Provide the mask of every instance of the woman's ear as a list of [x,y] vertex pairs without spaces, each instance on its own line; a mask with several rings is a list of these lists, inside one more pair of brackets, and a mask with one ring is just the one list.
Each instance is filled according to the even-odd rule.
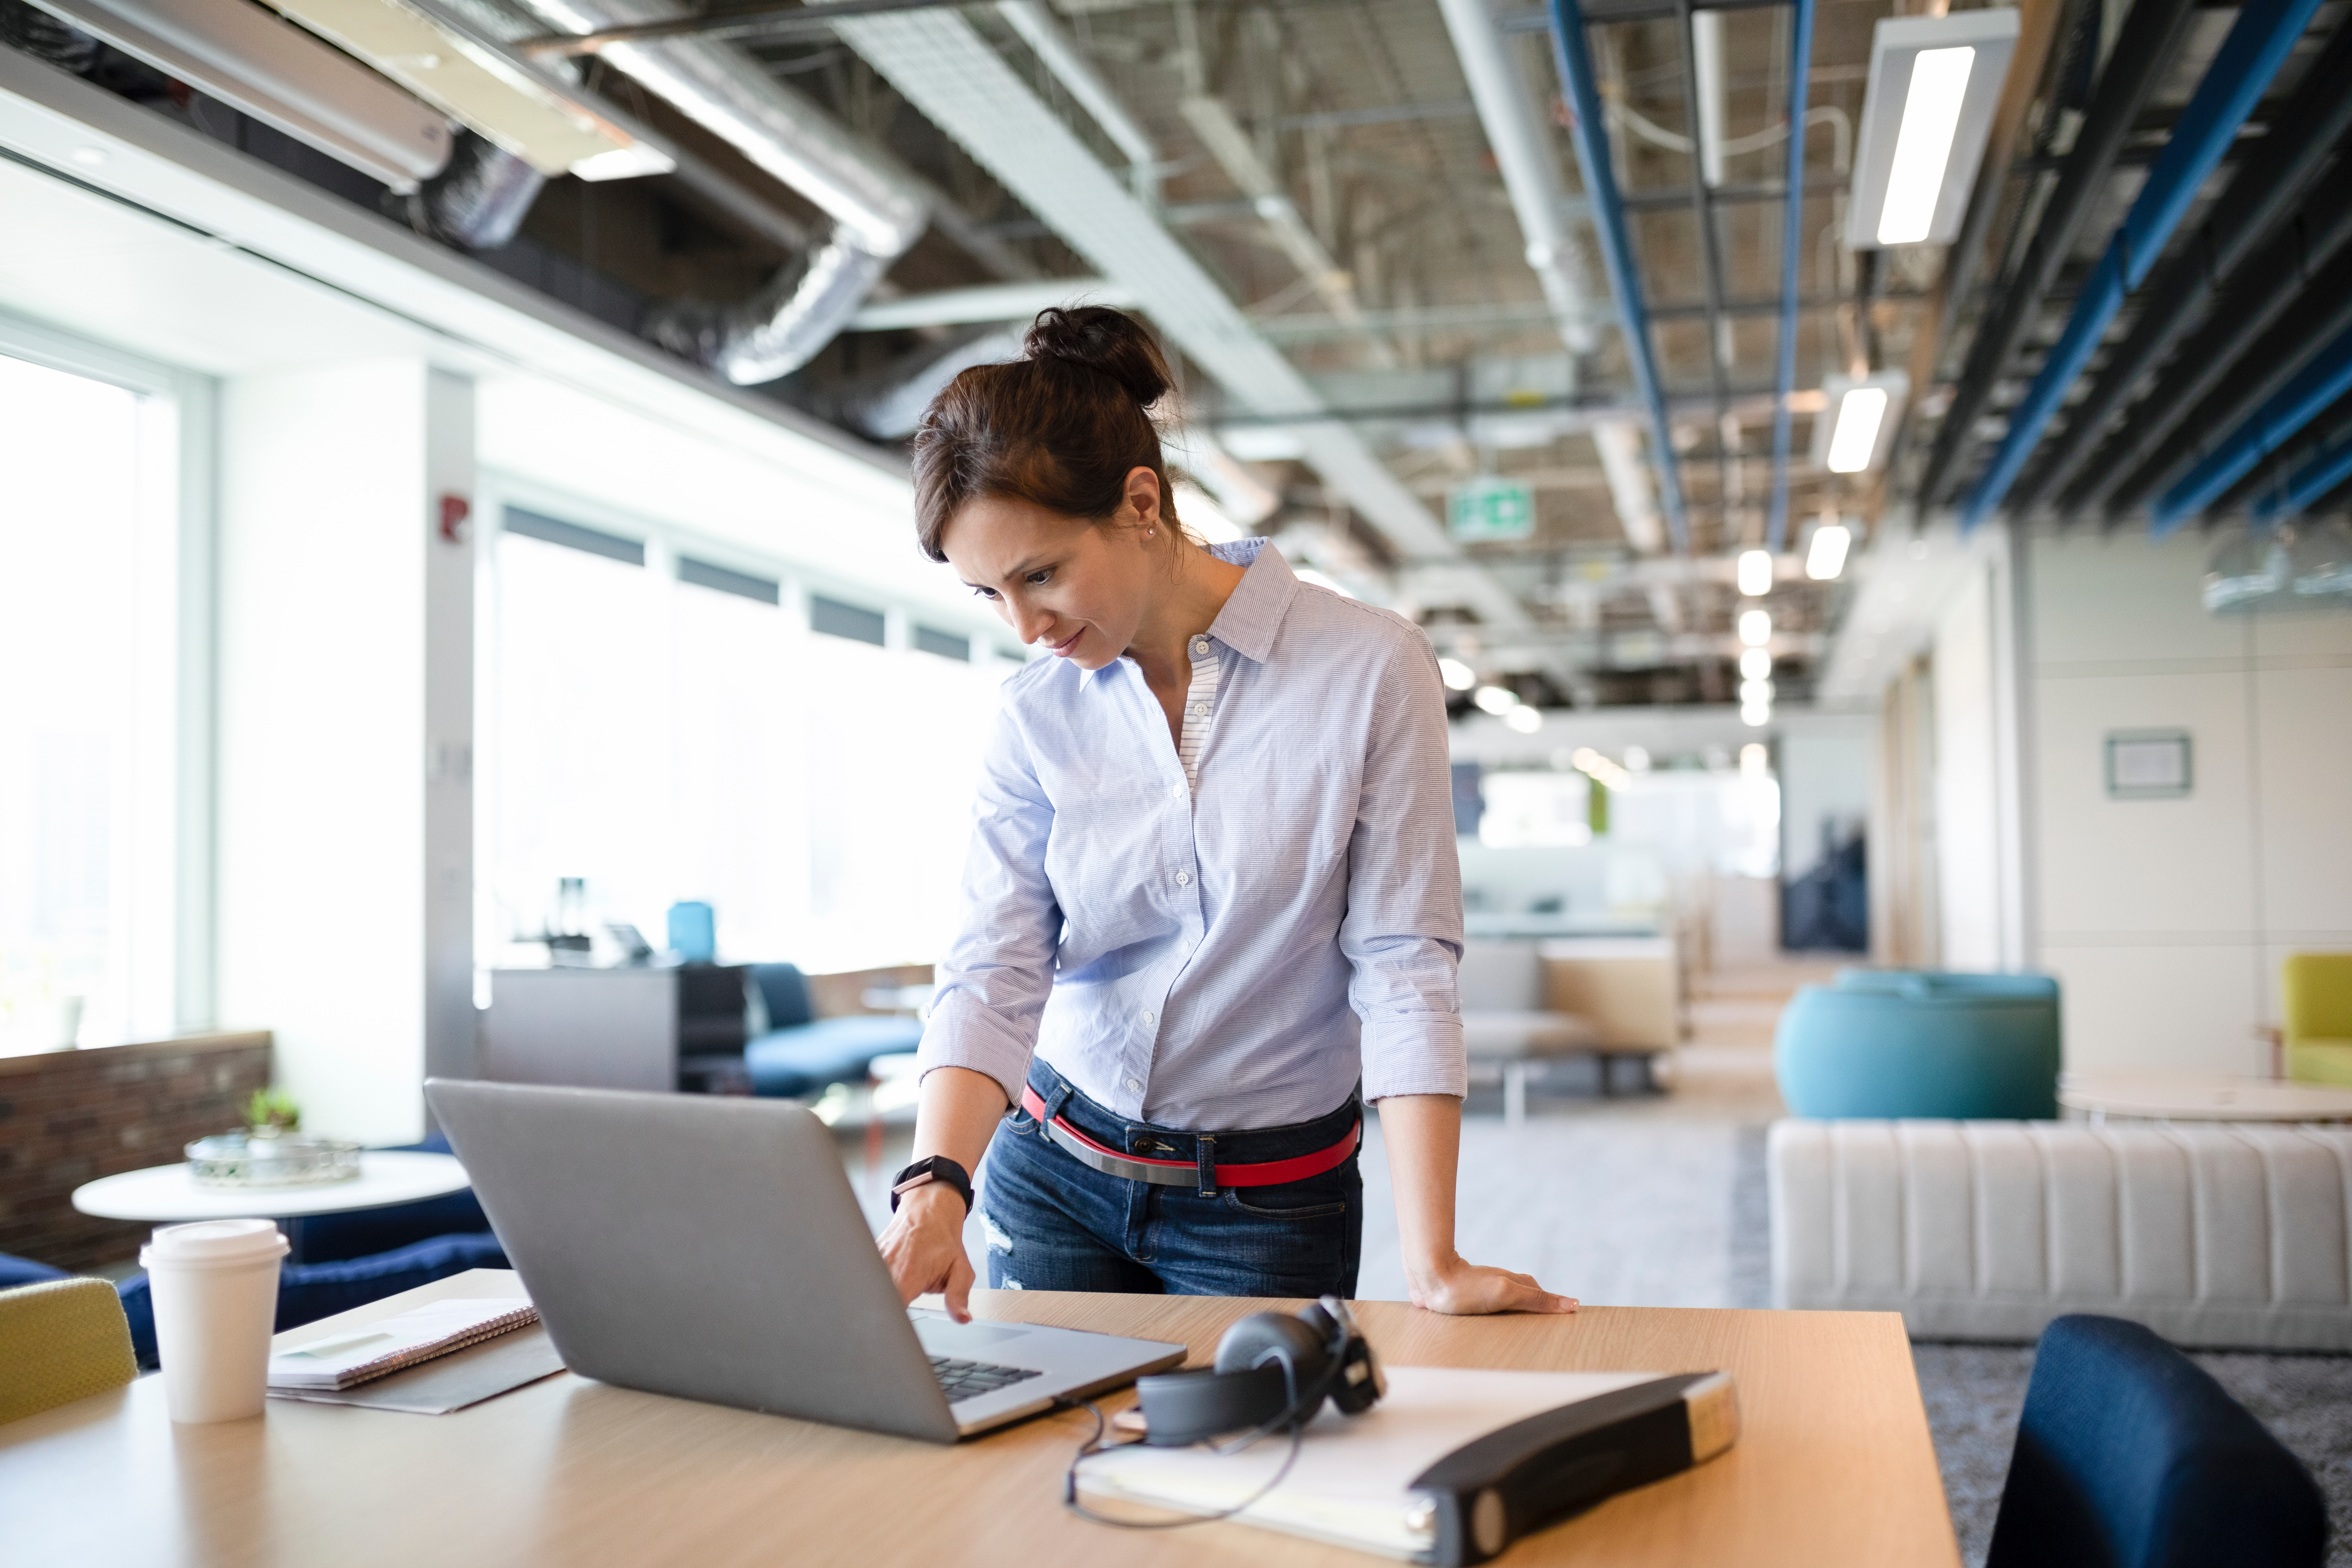
[[1135,514],[1137,526],[1149,537],[1154,536],[1162,524],[1170,521],[1164,514],[1162,494],[1158,476],[1148,467],[1139,466],[1129,470],[1125,481],[1123,500]]

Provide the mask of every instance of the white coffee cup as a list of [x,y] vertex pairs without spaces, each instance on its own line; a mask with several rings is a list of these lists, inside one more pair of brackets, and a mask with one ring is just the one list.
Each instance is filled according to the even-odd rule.
[[272,1220],[235,1218],[159,1226],[139,1258],[148,1273],[166,1403],[172,1420],[184,1423],[218,1422],[258,1415],[264,1407],[269,1344],[274,1324],[280,1263],[289,1246]]

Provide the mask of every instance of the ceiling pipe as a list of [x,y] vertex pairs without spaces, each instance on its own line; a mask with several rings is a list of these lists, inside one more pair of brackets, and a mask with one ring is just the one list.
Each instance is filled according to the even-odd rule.
[[1383,465],[1358,433],[1332,416],[1325,401],[1164,226],[961,14],[941,9],[837,19],[835,31],[918,110],[954,140],[1033,214],[1108,278],[1146,301],[1154,324],[1244,411],[1303,421],[1297,433],[1305,461],[1402,555],[1444,560],[1444,588],[1491,628],[1516,630],[1532,624],[1520,601],[1462,552],[1425,506]]
[[1670,538],[1677,553],[1689,553],[1687,518],[1665,405],[1634,259],[1607,146],[1604,115],[1584,33],[1583,11],[1579,0],[1549,0],[1556,62],[1570,112],[1570,132],[1599,235],[1632,370],[1648,416],[1652,457]]
[[2315,506],[2352,476],[2352,414],[2346,414],[2301,453],[2299,463],[2276,488],[2256,498],[2248,511],[2258,525],[2293,519]]
[[[2250,416],[2234,426],[2228,437],[2161,496],[2152,510],[2151,532],[2161,539],[2204,509],[2312,421],[2352,390],[2352,324],[2339,326],[2331,340]],[[2338,316],[2352,315],[2350,304]]]
[[2274,122],[2200,226],[2196,242],[2168,262],[2149,287],[2148,300],[2123,342],[2112,351],[2087,395],[2067,411],[2064,430],[2008,498],[2011,513],[2024,516],[2072,478],[2124,402],[2168,352],[2201,320],[2216,295],[2230,292],[2234,275],[2295,209],[2295,205],[2352,124],[2352,95],[2342,89],[2352,71],[2352,27],[2339,26],[2328,47],[2306,71],[2294,99]]
[[2112,515],[2161,486],[2168,460],[2165,453],[2179,424],[2227,382],[2255,344],[2271,342],[2276,328],[2314,296],[2311,285],[2352,242],[2352,161],[2343,161],[2307,195],[2294,216],[2259,253],[2229,276],[2221,307],[2197,328],[2171,358],[2167,374],[2145,395],[2058,500],[2061,509],[2073,514],[2105,505]]
[[[646,336],[707,366],[736,385],[754,385],[777,379],[805,363],[842,330],[891,263],[919,237],[930,215],[923,194],[824,111],[776,81],[751,58],[727,43],[685,37],[607,44],[602,57],[826,212],[836,226],[789,283],[784,273],[750,300],[727,308],[684,301],[657,309],[646,321]],[[610,27],[680,19],[691,14],[680,0],[521,0],[531,13],[560,31],[583,35]]]
[[2017,275],[2001,280],[1979,326],[1966,364],[1928,458],[1917,495],[1922,509],[1939,504],[1979,419],[2069,254],[2082,226],[2102,203],[2107,177],[2144,102],[2175,52],[2195,0],[2137,0],[2102,73],[2088,116],[2078,132],[2056,189],[2042,213]]
[[2004,498],[2066,394],[2097,350],[2128,295],[2145,282],[2180,221],[2309,24],[2319,0],[2251,0],[2239,16],[2076,301],[2069,321],[2021,401],[2011,411],[2004,440],[1961,506],[1959,526],[1963,538],[1980,525]]
[[1798,289],[1801,265],[1806,118],[1814,14],[1813,0],[1795,0],[1790,50],[1787,203],[1782,226],[1782,284],[1779,330],[1778,397],[1774,413],[1773,478],[1766,547],[1776,555],[1783,550],[1787,533],[1791,415],[1797,342]]
[[2290,384],[2336,333],[2352,329],[2352,246],[2339,247],[2333,260],[2315,274],[2295,274],[2283,279],[2281,296],[2255,313],[2266,328],[2259,337],[2232,338],[2228,329],[2244,324],[2234,320],[2217,322],[2193,341],[2182,356],[2214,339],[2215,357],[2228,372],[2198,380],[2213,390],[2192,405],[2167,411],[2173,434],[2153,446],[2145,464],[2106,499],[2106,514],[2114,518],[2151,494],[2171,490],[2215,446],[2215,437],[2234,430]]
[[1554,145],[1507,41],[1496,29],[1485,0],[1440,0],[1440,8],[1521,230],[1527,263],[1536,274],[1563,343],[1576,355],[1593,353],[1599,342],[1580,251],[1564,218],[1567,201]]

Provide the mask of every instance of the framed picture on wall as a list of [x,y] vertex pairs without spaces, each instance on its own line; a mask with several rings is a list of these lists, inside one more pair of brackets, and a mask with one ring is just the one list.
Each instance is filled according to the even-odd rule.
[[2191,742],[2188,731],[2176,730],[2113,731],[2105,738],[2105,786],[2110,799],[2178,798],[2190,795],[2192,783]]

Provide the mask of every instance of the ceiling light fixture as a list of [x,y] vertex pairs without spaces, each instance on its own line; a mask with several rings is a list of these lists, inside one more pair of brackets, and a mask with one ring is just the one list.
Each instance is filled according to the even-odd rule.
[[1615,762],[1592,748],[1583,747],[1576,750],[1570,756],[1571,765],[1611,789],[1622,790],[1633,782],[1633,775]]
[[1742,682],[1739,693],[1741,704],[1745,706],[1769,705],[1775,694],[1772,683],[1769,679],[1752,679]]
[[1473,696],[1474,702],[1483,710],[1491,715],[1500,716],[1518,705],[1519,700],[1514,693],[1503,688],[1489,685],[1477,688]]
[[1750,647],[1761,647],[1769,643],[1772,633],[1772,623],[1769,613],[1759,608],[1742,612],[1738,620],[1738,634],[1741,642]]
[[1841,522],[1823,522],[1814,531],[1808,552],[1805,570],[1809,578],[1817,581],[1835,580],[1841,574],[1851,544],[1851,533]]
[[1741,747],[1739,754],[1739,770],[1745,775],[1754,778],[1765,777],[1769,772],[1769,750],[1761,742],[1748,742]]
[[1769,649],[1759,647],[1753,647],[1744,649],[1739,658],[1739,670],[1744,679],[1759,680],[1769,678],[1772,668],[1772,658]]
[[1860,473],[1881,466],[1886,459],[1908,391],[1908,376],[1901,371],[1882,371],[1862,378],[1834,374],[1824,378],[1822,393],[1824,412],[1812,420],[1811,460],[1815,466],[1838,474]]
[[1469,691],[1478,684],[1475,670],[1468,665],[1452,658],[1440,658],[1439,669],[1443,682],[1450,689],[1457,691]]
[[1949,244],[1958,235],[2019,36],[2017,9],[2005,6],[1930,16],[1887,18],[1876,23],[1845,237],[1848,247],[1858,249],[1920,243]]
[[1769,704],[1744,704],[1739,710],[1743,723],[1751,728],[1760,728],[1769,722],[1770,710]]
[[1522,705],[1512,708],[1503,715],[1503,721],[1507,727],[1520,734],[1534,734],[1541,729],[1543,721],[1540,712],[1531,707]]
[[1762,549],[1751,549],[1739,553],[1737,563],[1737,581],[1739,593],[1748,597],[1761,597],[1769,593],[1772,585],[1774,572],[1773,558],[1769,552]]

